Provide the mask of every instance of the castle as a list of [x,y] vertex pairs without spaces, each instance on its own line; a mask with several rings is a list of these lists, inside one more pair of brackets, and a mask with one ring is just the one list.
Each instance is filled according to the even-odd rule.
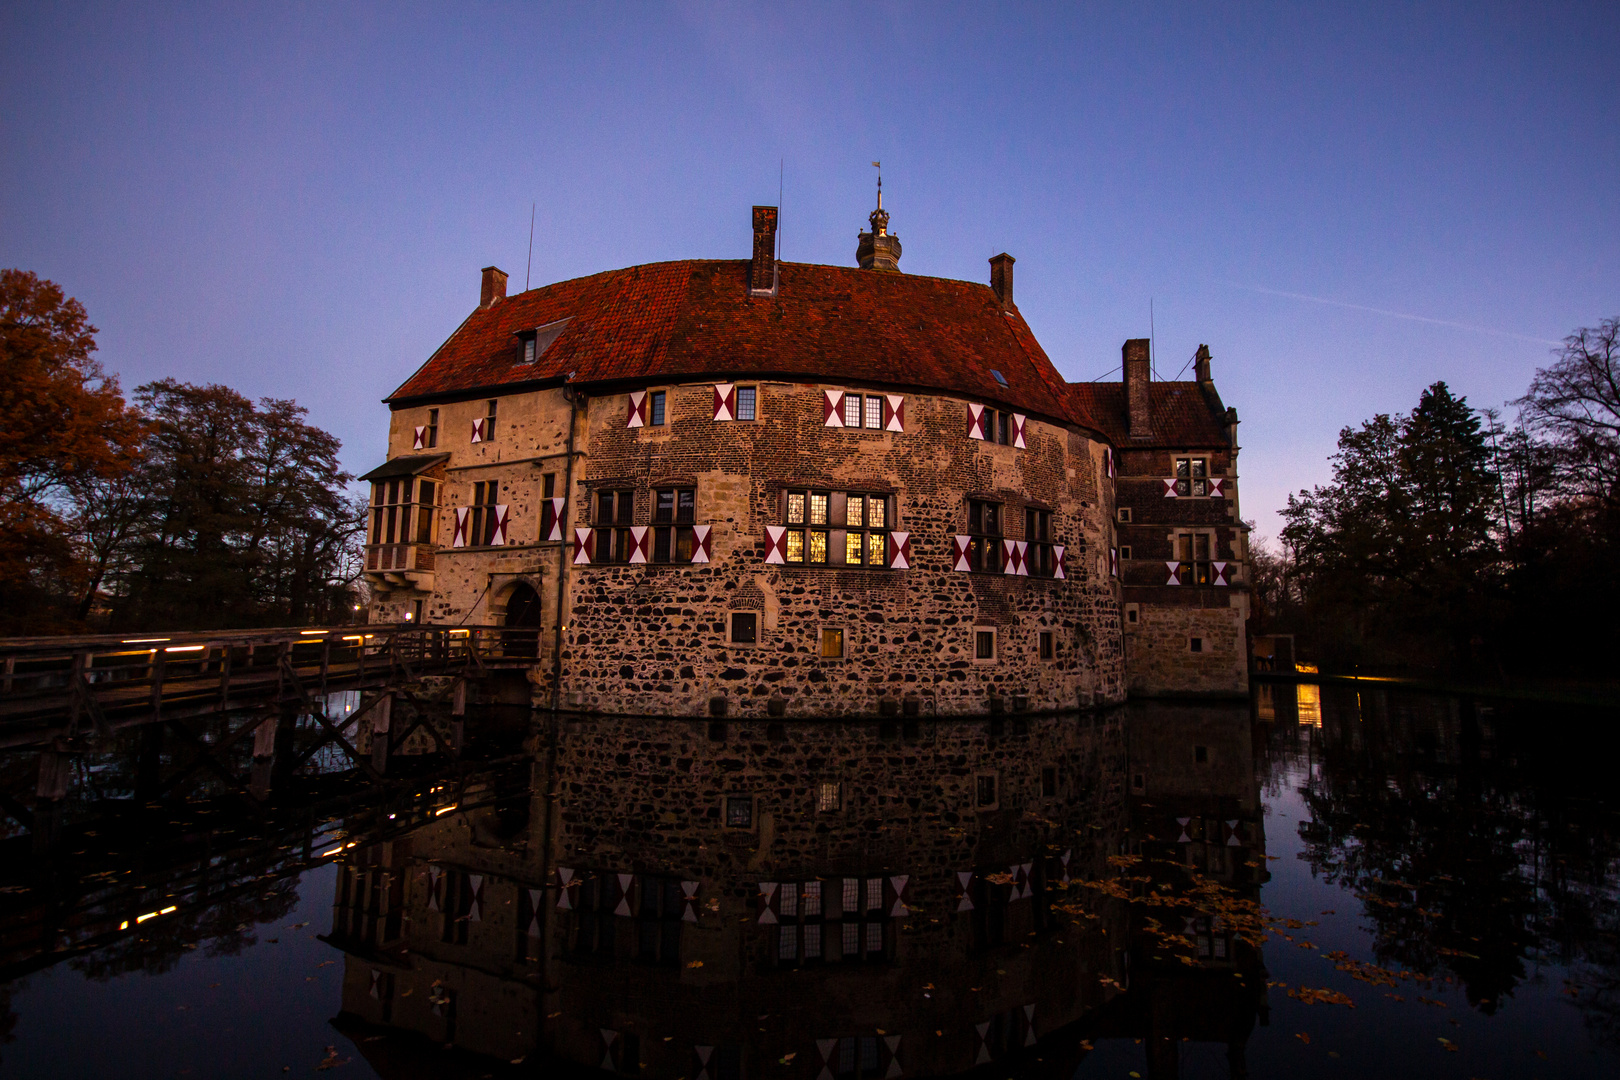
[[1147,340],[1126,341],[1120,382],[1069,384],[1053,366],[1014,302],[1012,255],[994,256],[988,285],[901,273],[901,246],[880,203],[851,268],[777,261],[775,207],[755,207],[750,260],[686,260],[630,267],[507,295],[504,271],[484,268],[479,306],[391,396],[387,462],[361,478],[373,484],[365,574],[373,589],[371,621],[510,627],[507,649],[535,658],[528,673],[535,705],[596,713],[734,717],[935,716],[1074,709],[1115,703],[1130,695],[1238,696],[1247,693],[1245,529],[1238,512],[1236,412],[1221,405],[1201,346],[1193,382],[1153,381]]

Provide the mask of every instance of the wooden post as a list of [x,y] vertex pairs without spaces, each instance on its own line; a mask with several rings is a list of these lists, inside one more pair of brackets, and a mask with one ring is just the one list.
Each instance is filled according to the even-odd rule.
[[274,740],[274,773],[277,783],[284,782],[287,777],[287,771],[293,760],[294,739],[300,708],[298,702],[282,702],[279,707]]
[[135,802],[143,804],[154,798],[160,786],[162,755],[165,734],[164,725],[155,722],[142,725],[139,730],[139,742],[134,789]]
[[272,786],[275,769],[275,755],[279,723],[276,713],[269,712],[255,729],[253,755],[249,787],[250,793],[262,802],[268,798]]
[[62,822],[62,803],[67,793],[71,779],[72,763],[71,755],[53,749],[42,751],[39,756],[39,767],[35,806],[33,810],[31,830],[35,855],[44,855],[54,848],[59,839]]
[[12,691],[14,678],[16,660],[14,656],[8,656],[5,660],[4,666],[3,689],[8,696]]
[[225,707],[229,701],[232,671],[233,649],[231,643],[227,642],[222,645],[222,652],[220,674],[220,708]]
[[153,650],[151,703],[153,712],[152,719],[154,723],[161,719],[161,710],[163,687],[166,663],[166,654],[160,645]]
[[380,701],[371,710],[370,718],[371,722],[372,742],[371,751],[373,768],[379,773],[385,773],[389,752],[392,701],[395,697],[390,693],[385,693]]
[[331,647],[330,636],[323,639],[320,671],[319,692],[325,709],[325,703],[327,696],[327,682],[330,663]]
[[82,694],[85,688],[84,677],[88,664],[89,654],[80,650],[73,655],[71,680],[69,688],[70,696],[69,735],[78,735],[82,711]]

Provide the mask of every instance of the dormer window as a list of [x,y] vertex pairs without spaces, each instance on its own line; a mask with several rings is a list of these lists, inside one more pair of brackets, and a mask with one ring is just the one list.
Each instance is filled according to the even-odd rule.
[[533,329],[517,331],[517,335],[522,343],[522,363],[533,365],[555,341],[565,328],[570,319],[564,318]]
[[992,369],[990,373],[999,385],[1003,388],[1008,388],[1009,384],[1004,375],[998,370]]

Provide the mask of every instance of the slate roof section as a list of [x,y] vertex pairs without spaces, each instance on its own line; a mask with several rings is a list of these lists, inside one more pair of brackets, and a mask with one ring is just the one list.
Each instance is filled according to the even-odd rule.
[[356,479],[366,482],[395,477],[419,474],[435,465],[449,460],[450,453],[436,453],[432,454],[400,456],[391,459]]
[[1172,382],[1149,382],[1150,439],[1134,440],[1130,437],[1125,383],[1121,382],[1091,382],[1070,385],[1071,410],[1092,417],[1094,427],[1116,447],[1129,448],[1133,446],[1206,447],[1228,445],[1228,438],[1221,401],[1212,391],[1206,392],[1196,381]]
[[[1007,311],[989,286],[947,279],[811,264],[779,263],[780,283],[776,297],[749,297],[746,260],[689,260],[632,267],[540,287],[474,312],[423,366],[385,400],[397,403],[562,380],[576,384],[647,383],[707,377],[764,376],[938,390],[1096,429],[1083,400],[1075,397],[1016,310]],[[532,366],[523,364],[518,333],[568,318],[562,333]],[[994,368],[1008,379],[1005,389],[990,374]]]

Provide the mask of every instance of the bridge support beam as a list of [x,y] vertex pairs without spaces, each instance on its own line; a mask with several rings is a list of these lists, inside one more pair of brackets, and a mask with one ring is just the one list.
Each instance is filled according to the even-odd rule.
[[295,700],[280,703],[274,736],[273,753],[274,766],[272,770],[273,782],[278,786],[286,782],[294,760],[294,739],[297,719],[300,713],[300,706]]
[[392,705],[395,696],[391,693],[386,693],[370,711],[370,720],[372,737],[371,754],[371,766],[380,774],[385,773],[388,763]]
[[267,799],[272,787],[279,729],[279,719],[275,713],[268,713],[254,731],[254,742],[252,766],[249,787],[250,793],[261,802]]
[[36,855],[44,855],[54,848],[58,842],[62,826],[63,806],[72,778],[73,755],[56,749],[40,752],[36,799],[32,816],[33,849]]

